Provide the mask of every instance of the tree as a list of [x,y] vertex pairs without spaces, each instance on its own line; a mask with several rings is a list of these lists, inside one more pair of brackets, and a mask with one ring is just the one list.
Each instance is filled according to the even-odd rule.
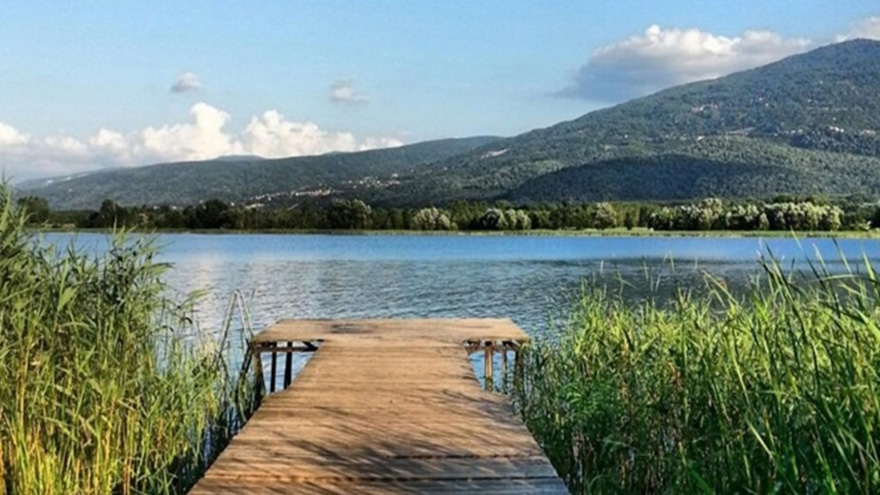
[[618,224],[617,213],[613,205],[607,202],[601,202],[596,205],[593,215],[592,222],[596,229],[604,229],[617,227]]
[[461,229],[467,229],[480,228],[477,224],[478,219],[488,206],[484,203],[473,203],[463,200],[457,200],[449,206],[448,213],[451,222]]
[[390,228],[396,230],[402,230],[406,228],[406,224],[403,210],[398,208],[391,211],[389,218]]
[[832,231],[837,231],[841,229],[843,212],[838,206],[826,206],[824,214],[820,221],[820,227],[825,230]]
[[485,212],[479,219],[478,222],[479,228],[486,230],[506,230],[508,227],[508,223],[503,211],[497,208],[488,208]]
[[508,209],[506,213],[508,228],[516,230],[530,230],[532,223],[530,216],[523,210]]
[[758,217],[757,222],[757,229],[762,231],[769,230],[770,226],[770,222],[766,214],[767,213],[762,212]]
[[706,198],[700,202],[695,213],[693,220],[694,227],[700,230],[709,230],[716,226],[717,221],[721,218],[723,210],[723,202],[717,198]]
[[123,207],[119,206],[116,202],[111,199],[105,199],[102,203],[98,212],[94,227],[105,228],[121,227],[125,225],[127,220],[127,210]]
[[200,204],[194,208],[188,210],[189,215],[188,222],[188,228],[199,229],[217,229],[228,225],[228,218],[226,214],[229,209],[229,205],[222,201],[217,199],[212,199]]
[[543,229],[549,229],[553,228],[552,221],[551,223],[550,216],[551,214],[549,210],[545,209],[538,210],[532,210],[529,212],[530,224],[530,228]]
[[28,223],[35,224],[40,224],[44,223],[48,220],[50,211],[49,205],[47,200],[41,197],[31,195],[19,199],[17,203],[19,207],[27,212],[28,218]]
[[389,213],[387,209],[381,208],[373,208],[371,215],[371,224],[374,228],[381,229],[390,229],[392,228],[389,221]]
[[328,211],[328,227],[335,229],[344,229],[353,230],[368,229],[371,225],[372,208],[361,200],[357,199],[346,200],[342,199],[337,199],[332,202]]
[[636,207],[627,209],[625,213],[624,219],[623,223],[627,230],[631,230],[639,225],[641,213],[641,209],[637,206]]
[[657,230],[671,230],[674,228],[675,220],[675,213],[670,207],[663,207],[652,212],[649,218],[648,225],[651,228]]
[[411,221],[411,228],[418,230],[427,230],[431,231],[438,230],[450,230],[454,229],[454,225],[446,214],[434,207],[429,208],[424,208],[416,212]]

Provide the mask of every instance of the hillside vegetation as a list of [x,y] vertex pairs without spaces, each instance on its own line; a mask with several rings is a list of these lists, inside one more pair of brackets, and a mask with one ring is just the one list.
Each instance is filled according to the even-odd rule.
[[[834,192],[840,187],[827,181],[829,174],[813,168],[834,162],[835,170],[859,181],[877,182],[878,169],[859,156],[880,157],[880,41],[855,40],[822,48],[763,67],[712,80],[675,87],[650,96],[587,114],[577,119],[493,143],[472,152],[445,160],[438,169],[447,169],[443,176],[425,173],[400,189],[411,188],[410,198],[484,197],[490,195],[532,197],[530,180],[570,167],[581,167],[578,171],[556,176],[582,183],[603,182],[592,189],[613,192],[596,195],[579,192],[576,196],[594,199],[672,199],[668,190],[646,194],[628,192],[634,167],[642,174],[641,181],[660,183],[651,176],[655,173],[664,174],[683,164],[687,176],[694,177],[693,162],[701,163],[713,182],[723,182],[708,189],[730,196],[760,196],[769,191],[800,192],[804,186],[815,192]],[[535,196],[550,200],[544,192],[550,178],[537,180]],[[696,197],[704,192],[699,188],[674,197]],[[753,180],[748,177],[763,167],[771,168]],[[643,167],[656,162],[663,166]],[[830,155],[813,151],[835,152]],[[797,183],[787,182],[796,176]]]
[[438,160],[467,151],[497,139],[493,137],[473,137],[430,141],[401,147],[350,153],[335,153],[313,156],[266,160],[249,157],[226,157],[210,161],[171,163],[135,168],[113,169],[72,178],[29,182],[19,185],[19,189],[47,198],[54,209],[96,209],[106,198],[125,205],[188,205],[211,199],[218,199],[229,202],[266,202],[275,199],[291,199],[324,196],[335,190],[369,194],[370,189],[384,187],[397,181],[400,175],[409,174]]
[[806,195],[835,195],[860,194],[872,197],[880,196],[880,158],[794,148],[773,142],[739,137],[709,138],[675,152],[604,160],[545,174],[505,193],[503,198],[517,202],[583,202],[608,200],[631,201],[659,201],[714,197],[738,198],[747,197],[767,198],[791,192]]
[[504,139],[483,137],[422,143],[394,149],[255,162],[249,159],[163,165],[98,173],[61,182],[25,184],[28,193],[46,197],[55,208],[96,208],[105,197],[123,204],[189,204],[213,198],[255,204],[295,205],[309,198],[358,198],[384,207],[446,205],[458,199],[531,201],[676,200],[715,196],[730,198],[766,198],[781,193],[806,194],[835,194],[856,192],[877,196],[880,192],[880,41],[855,40],[824,47],[759,68],[716,79],[679,86],[543,129]]

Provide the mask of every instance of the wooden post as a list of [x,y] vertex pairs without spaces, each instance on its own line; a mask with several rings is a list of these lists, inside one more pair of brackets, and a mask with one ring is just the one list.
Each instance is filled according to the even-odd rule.
[[514,385],[513,383],[514,389],[518,391],[522,384],[522,366],[520,353],[520,349],[518,346],[514,351]]
[[262,399],[265,392],[265,379],[260,350],[258,345],[252,341],[250,342],[251,356],[254,361],[255,371],[255,379],[257,382],[256,392],[257,394],[256,403],[259,403]]
[[[271,358],[270,375],[270,393],[275,392],[276,388],[276,383],[277,361],[277,352],[273,348]],[[272,346],[274,348],[277,347],[277,343],[273,343]]]
[[502,390],[505,394],[508,389],[508,348],[506,343],[502,343],[501,367],[502,379]]
[[494,390],[494,342],[488,342],[484,348],[484,372],[485,386],[486,390]]
[[285,365],[284,388],[286,389],[290,384],[292,380],[292,362],[293,352],[292,350],[293,346],[293,342],[287,342],[288,351],[286,355]]

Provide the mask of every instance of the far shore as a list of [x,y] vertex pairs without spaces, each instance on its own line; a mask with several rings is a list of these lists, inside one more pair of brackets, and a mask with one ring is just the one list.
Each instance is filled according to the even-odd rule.
[[[344,230],[254,229],[246,230],[224,229],[164,229],[142,230],[135,229],[127,231],[143,234],[184,234],[207,235],[249,235],[260,234],[283,235],[352,235],[375,236],[524,236],[547,237],[693,237],[716,238],[849,238],[880,239],[880,229],[867,231],[745,231],[723,230],[691,231],[660,231],[644,228],[627,229],[623,228],[601,230],[597,229],[536,230],[516,231],[458,231],[380,230]],[[113,229],[43,228],[35,228],[34,231],[41,233],[111,233]]]

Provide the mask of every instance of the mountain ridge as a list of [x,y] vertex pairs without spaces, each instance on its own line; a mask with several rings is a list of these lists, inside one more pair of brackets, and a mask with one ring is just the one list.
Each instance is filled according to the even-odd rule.
[[394,182],[395,175],[410,173],[416,168],[427,166],[438,160],[498,139],[492,135],[427,141],[398,147],[277,159],[217,159],[204,161],[163,163],[139,167],[106,169],[70,178],[43,179],[19,184],[16,188],[24,193],[45,197],[54,209],[94,209],[105,199],[111,199],[122,205],[159,204],[184,205],[211,199],[219,199],[229,202],[243,202],[285,196],[317,194],[331,188],[364,181],[363,187],[369,187],[371,182]]
[[[799,146],[789,143],[792,148],[822,149],[820,139],[810,146],[804,136],[826,137],[833,144],[841,139],[829,127],[874,131],[873,135],[860,136],[855,144],[836,151],[854,152],[861,146],[871,150],[869,156],[880,156],[880,41],[854,40],[823,47],[761,67],[736,73],[713,80],[701,81],[665,89],[651,95],[589,113],[574,119],[490,144],[507,150],[503,155],[485,158],[486,146],[460,156],[451,157],[439,165],[464,172],[458,176],[443,178],[446,182],[433,190],[423,182],[415,181],[421,195],[436,195],[438,189],[461,190],[463,195],[475,190],[487,190],[502,197],[508,190],[521,187],[526,181],[565,168],[627,157],[640,158],[652,155],[676,152],[710,136],[740,135],[759,141],[788,142],[797,137]],[[744,149],[752,146],[754,142],[743,142]],[[828,105],[843,100],[844,106]]]
[[[214,187],[177,195],[178,202],[217,198],[232,201],[262,202],[266,194],[309,190],[324,197],[357,197],[382,206],[422,206],[447,204],[458,199],[529,201],[659,200],[706,194],[737,197],[808,191],[818,194],[839,194],[849,188],[880,196],[880,41],[854,40],[822,47],[763,66],[711,80],[685,84],[512,137],[421,143],[397,149],[286,160],[303,165],[310,172],[295,182],[276,173],[271,184],[254,177],[258,168],[244,168],[214,182]],[[71,187],[68,180],[66,195],[58,191],[65,188],[31,189],[32,194],[50,193],[48,199],[55,205],[73,206],[75,194],[87,194],[94,200],[97,193],[129,205],[148,201],[149,195],[128,194],[124,200],[113,187],[96,183],[91,189]],[[197,176],[179,177],[188,164],[166,164],[169,177],[191,182]],[[652,191],[640,186],[628,191],[624,186],[655,177]],[[155,180],[151,187],[159,191],[172,185]],[[277,161],[270,160],[249,166],[271,168]],[[297,196],[287,196],[287,205],[302,199]],[[381,153],[401,154],[401,158],[389,158]],[[118,188],[132,188],[116,181]]]

